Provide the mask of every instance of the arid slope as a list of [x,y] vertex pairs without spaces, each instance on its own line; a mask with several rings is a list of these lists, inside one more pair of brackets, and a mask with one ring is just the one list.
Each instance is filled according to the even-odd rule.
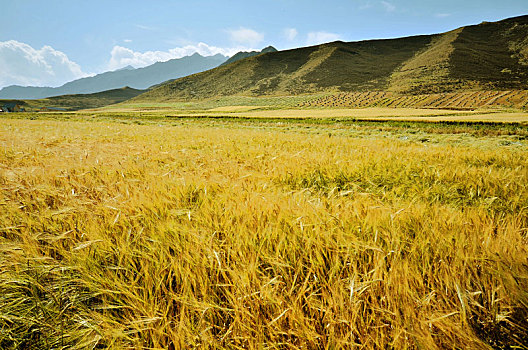
[[311,93],[325,91],[379,91],[386,90],[406,94],[431,93],[476,90],[507,90],[528,88],[528,16],[521,16],[491,23],[485,22],[478,25],[459,28],[442,34],[409,37],[394,39],[353,42],[336,42],[315,46],[269,53],[243,59],[230,64],[163,84],[137,97],[135,101],[164,101],[198,99],[235,95],[248,95],[255,96]]

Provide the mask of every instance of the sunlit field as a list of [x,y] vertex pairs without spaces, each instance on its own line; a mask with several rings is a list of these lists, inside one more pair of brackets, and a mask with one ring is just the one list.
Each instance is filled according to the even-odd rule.
[[455,349],[528,348],[528,126],[524,124],[382,122],[347,120],[334,121],[279,119],[276,110],[267,121],[258,110],[255,119],[219,118],[156,118],[69,115],[27,115],[18,119],[0,118],[0,345],[1,349],[177,349],[184,348],[309,349]]

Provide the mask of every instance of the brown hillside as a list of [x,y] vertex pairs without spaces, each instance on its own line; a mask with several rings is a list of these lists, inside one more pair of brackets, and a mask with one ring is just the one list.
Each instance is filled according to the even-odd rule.
[[485,23],[475,26],[464,27],[460,34],[453,42],[454,51],[450,59],[450,78],[469,82],[479,86],[485,87],[489,86],[496,89],[518,89],[527,87],[528,79],[528,65],[526,61],[528,31],[528,15],[495,23]]
[[416,53],[425,48],[434,36],[420,36],[408,38],[347,43],[337,42],[322,45],[265,54],[241,60],[234,63],[173,81],[162,85],[138,97],[135,101],[163,101],[179,99],[208,98],[218,96],[226,96],[238,94],[255,95],[286,94],[296,94],[332,90],[357,90],[384,89],[388,84],[390,73]]
[[396,92],[423,92],[427,90],[432,91],[442,90],[451,83],[450,78],[449,60],[454,50],[453,42],[456,40],[462,29],[457,29],[439,36],[433,39],[426,49],[407,61],[392,74],[390,85],[388,90]]
[[163,84],[139,96],[134,100],[157,102],[162,101],[200,99],[220,96],[241,95],[255,96],[270,95],[287,95],[320,92],[355,91],[380,91],[385,90],[401,93],[413,94],[451,92],[455,91],[528,89],[528,15],[496,22],[464,27],[442,34],[382,40],[373,40],[357,42],[336,42],[315,46],[269,53],[247,58],[230,64]]

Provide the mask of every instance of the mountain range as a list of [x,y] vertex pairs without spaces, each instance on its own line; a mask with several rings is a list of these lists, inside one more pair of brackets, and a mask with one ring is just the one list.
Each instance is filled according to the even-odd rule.
[[214,68],[222,64],[235,62],[241,59],[267,52],[273,52],[278,51],[270,45],[261,51],[239,52],[231,57],[224,56],[220,54],[204,57],[197,53],[181,58],[162,62],[158,62],[143,68],[136,68],[129,66],[113,71],[107,72],[90,77],[78,79],[55,88],[51,87],[33,87],[9,86],[0,90],[0,99],[38,99],[56,96],[80,94],[89,94],[126,87],[142,90],[158,84]]
[[415,36],[402,38],[353,42],[338,41],[320,45],[276,52],[270,52],[246,58],[203,72],[162,84],[134,98],[135,101],[162,101],[200,99],[233,95],[291,95],[320,92],[353,91],[390,91],[403,94],[436,93],[475,90],[528,89],[528,16],[520,16],[496,22],[489,22],[463,27],[441,34]]
[[[0,90],[0,99],[31,99],[61,95],[84,94],[130,86],[132,90],[120,93],[120,97],[130,96],[135,103],[195,100],[234,95],[256,96],[271,95],[292,95],[318,93],[382,91],[403,95],[427,94],[482,90],[519,90],[528,89],[528,15],[495,22],[484,22],[439,34],[423,35],[400,38],[345,42],[339,41],[313,46],[281,51],[269,46],[261,51],[240,52],[228,59],[220,55],[205,57],[198,54],[137,69],[129,67],[70,82],[58,88],[8,87]],[[82,97],[82,101],[91,101],[95,96]],[[149,88],[144,92],[138,90]]]
[[7,99],[37,99],[62,95],[83,94],[88,94],[95,93],[107,90],[118,89],[126,86],[136,89],[146,89],[153,85],[169,80],[200,72],[216,67],[226,61],[229,58],[220,54],[212,56],[205,57],[196,53],[191,56],[171,60],[164,62],[158,62],[146,67],[136,69],[130,66],[114,71],[107,72],[90,77],[83,78],[69,82],[59,87],[33,87],[11,86],[6,87],[0,90],[0,98]]

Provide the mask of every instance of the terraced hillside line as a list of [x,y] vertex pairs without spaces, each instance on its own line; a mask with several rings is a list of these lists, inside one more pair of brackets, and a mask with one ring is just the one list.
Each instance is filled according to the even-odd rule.
[[517,103],[521,103],[523,101],[523,97],[521,91],[517,91],[513,93],[510,98],[512,100],[508,101],[512,104]]
[[507,91],[478,91],[455,93],[446,93],[411,95],[401,95],[390,92],[361,92],[343,93],[328,95],[303,102],[297,105],[297,107],[339,107],[354,108],[377,107],[423,108],[472,109],[484,107],[509,107],[521,109],[525,109],[528,104],[528,90],[511,90]]
[[470,98],[467,99],[469,100],[464,101],[464,103],[463,107],[468,108],[472,107],[471,106],[476,104],[478,100],[477,98],[477,94],[475,93],[473,94],[472,94]]
[[488,105],[493,105],[494,103],[499,101],[499,99],[505,96],[510,92],[506,91],[505,92],[499,93],[492,99],[485,104]]
[[458,94],[451,99],[450,103],[450,107],[460,107],[460,105],[463,101],[467,99],[467,96],[463,96],[465,95],[465,93],[463,94]]

